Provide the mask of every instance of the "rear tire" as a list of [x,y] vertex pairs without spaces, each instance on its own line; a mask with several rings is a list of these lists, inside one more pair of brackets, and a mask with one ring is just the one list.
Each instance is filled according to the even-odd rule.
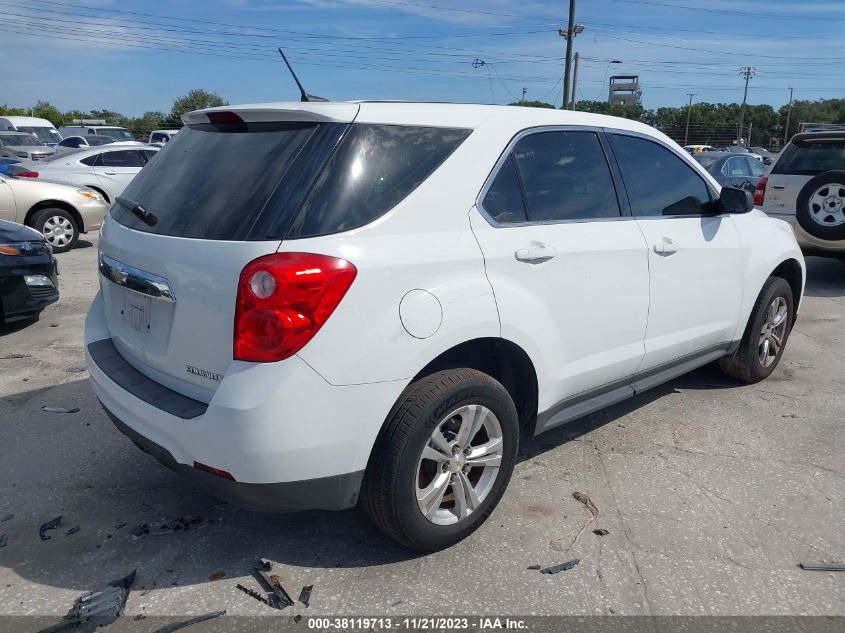
[[32,226],[41,233],[50,244],[55,252],[60,253],[69,251],[75,246],[79,238],[79,230],[76,221],[68,211],[60,208],[50,208],[39,211],[32,220]]
[[362,486],[361,503],[372,521],[386,534],[409,548],[425,551],[444,549],[467,537],[483,523],[498,503],[510,479],[516,460],[519,432],[517,411],[509,394],[500,383],[482,372],[462,368],[438,372],[410,384],[393,407],[374,447]]
[[769,277],[763,287],[752,310],[747,326],[739,347],[734,354],[724,357],[719,361],[720,367],[724,373],[733,378],[750,384],[758,382],[766,378],[773,372],[782,356],[792,327],[794,315],[794,301],[791,288],[787,281],[778,277]]

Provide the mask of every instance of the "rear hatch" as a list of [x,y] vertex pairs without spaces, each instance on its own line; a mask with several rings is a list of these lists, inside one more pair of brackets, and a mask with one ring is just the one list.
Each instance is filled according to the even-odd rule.
[[796,136],[784,150],[769,174],[764,201],[762,208],[765,213],[791,215],[796,213],[797,199],[805,184],[815,176],[830,170],[845,170],[845,135],[835,135],[825,133],[817,136],[809,135]]
[[108,328],[116,348],[129,363],[154,380],[191,397],[208,402],[232,360],[234,315],[239,276],[246,263],[277,250],[307,191],[358,110],[358,104],[285,104],[285,108],[255,106],[235,110],[217,109],[185,115],[186,127],[139,173],[111,209],[100,239],[100,280]]

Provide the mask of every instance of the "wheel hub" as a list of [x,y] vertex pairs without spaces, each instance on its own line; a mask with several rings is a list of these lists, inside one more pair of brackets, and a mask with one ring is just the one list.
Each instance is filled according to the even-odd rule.
[[455,474],[462,470],[466,465],[467,461],[466,457],[462,451],[458,450],[450,459],[448,463],[448,472]]

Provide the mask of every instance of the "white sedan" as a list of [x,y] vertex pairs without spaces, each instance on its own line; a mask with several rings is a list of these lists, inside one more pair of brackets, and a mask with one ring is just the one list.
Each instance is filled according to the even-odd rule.
[[145,164],[155,156],[160,148],[125,144],[110,144],[105,146],[56,155],[48,160],[26,163],[30,170],[16,175],[20,177],[29,177],[75,185],[88,187],[99,192],[111,203],[119,196]]

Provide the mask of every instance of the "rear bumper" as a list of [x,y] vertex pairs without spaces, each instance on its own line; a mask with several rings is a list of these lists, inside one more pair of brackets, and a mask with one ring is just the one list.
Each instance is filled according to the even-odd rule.
[[134,442],[140,449],[156,458],[161,463],[215,496],[245,509],[260,512],[292,512],[316,509],[341,510],[355,505],[363,478],[364,471],[315,479],[277,483],[243,483],[223,478],[176,461],[168,451],[125,424],[104,406],[105,411],[117,428]]
[[[261,364],[232,361],[208,403],[192,400],[153,381],[117,353],[118,359],[105,360],[96,350],[99,342],[109,338],[104,316],[102,296],[97,295],[86,320],[85,349],[93,391],[119,429],[142,448],[214,494],[250,508],[271,511],[315,509],[342,509],[354,505],[374,441],[388,412],[404,387],[404,381],[338,387],[330,384],[296,355],[282,362]],[[234,481],[195,469],[195,462],[231,473]]]
[[839,256],[845,253],[845,240],[823,240],[815,237],[807,233],[796,220],[795,214],[782,214],[768,213],[768,216],[785,221],[791,225],[795,234],[798,243],[804,253],[810,255],[818,255]]

